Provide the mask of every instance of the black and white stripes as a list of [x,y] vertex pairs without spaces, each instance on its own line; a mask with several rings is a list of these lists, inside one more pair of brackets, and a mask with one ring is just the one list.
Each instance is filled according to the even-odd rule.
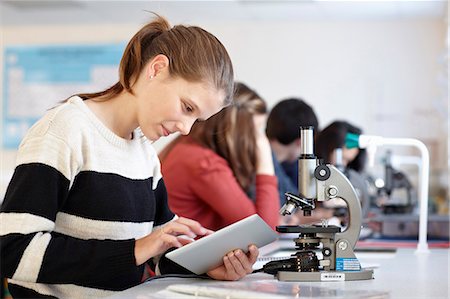
[[[134,256],[134,240],[150,233],[155,227],[173,219],[174,215],[167,206],[167,195],[161,175],[159,160],[152,146],[143,138],[125,140],[115,135],[99,121],[80,98],[74,97],[64,104],[48,112],[46,116],[32,127],[19,148],[16,169],[5,196],[0,215],[1,259],[1,272],[8,277],[12,291],[18,285],[45,295],[60,297],[88,297],[109,295],[111,291],[121,290],[139,284],[143,267],[136,267]],[[138,131],[134,136],[141,136]]]

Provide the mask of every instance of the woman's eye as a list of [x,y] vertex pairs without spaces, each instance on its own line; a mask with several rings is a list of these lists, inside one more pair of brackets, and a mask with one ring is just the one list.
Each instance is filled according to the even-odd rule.
[[185,106],[186,111],[190,113],[193,112],[193,108],[188,105]]

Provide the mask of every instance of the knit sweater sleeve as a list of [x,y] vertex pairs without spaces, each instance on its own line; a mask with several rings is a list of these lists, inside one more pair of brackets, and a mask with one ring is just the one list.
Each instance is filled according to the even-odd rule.
[[210,155],[203,158],[195,173],[190,186],[195,194],[206,203],[223,219],[225,223],[230,224],[256,213],[260,216],[273,228],[278,224],[278,218],[279,204],[276,177],[271,175],[256,175],[256,199],[254,203],[246,194],[239,184],[225,160],[219,157]]
[[[122,289],[132,286],[141,276],[135,264],[134,251],[134,239],[114,240],[84,239],[69,236],[55,230],[56,215],[64,205],[78,168],[79,158],[63,139],[49,133],[28,137],[20,147],[17,158],[18,163],[8,188],[0,211],[1,269],[1,273],[14,281],[20,281],[29,283],[73,284],[104,289]],[[129,277],[116,285],[107,284],[120,278]]]

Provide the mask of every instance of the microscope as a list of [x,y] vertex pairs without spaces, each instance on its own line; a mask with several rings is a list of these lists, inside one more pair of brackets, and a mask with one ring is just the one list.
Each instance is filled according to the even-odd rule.
[[[385,198],[384,202],[380,203],[383,214],[411,214],[417,202],[417,196],[413,186],[407,176],[402,172],[394,168],[392,164],[392,153],[389,149],[386,153],[384,160],[384,185],[378,189],[378,194],[380,198]],[[403,196],[398,197],[398,193]]]
[[[359,261],[356,257],[353,250],[359,237],[362,222],[361,215],[361,207],[356,193],[347,177],[334,166],[329,164],[321,164],[314,154],[313,148],[313,127],[301,127],[301,154],[299,158],[299,194],[286,193],[286,202],[279,212],[284,216],[295,213],[300,208],[305,216],[310,216],[316,205],[316,201],[323,202],[335,198],[339,198],[345,201],[348,207],[349,219],[346,228],[342,232],[339,226],[328,225],[325,220],[319,225],[281,226],[277,226],[276,230],[281,233],[298,233],[298,237],[294,239],[297,251],[288,259],[277,261],[271,261],[264,266],[264,271],[275,275],[279,281],[338,281],[365,280],[373,278],[373,270],[362,269]],[[321,250],[322,258],[317,257],[316,252]]]

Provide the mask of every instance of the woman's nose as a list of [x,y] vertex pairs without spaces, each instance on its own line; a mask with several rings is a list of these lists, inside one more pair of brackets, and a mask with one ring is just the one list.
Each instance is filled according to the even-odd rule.
[[177,124],[177,128],[180,133],[180,134],[184,135],[188,135],[189,134],[192,127],[195,121],[195,119],[189,119],[182,121]]
[[190,131],[190,128],[186,128],[185,126],[182,126],[182,129],[181,127],[179,131],[180,133],[180,134],[184,135],[188,135]]

